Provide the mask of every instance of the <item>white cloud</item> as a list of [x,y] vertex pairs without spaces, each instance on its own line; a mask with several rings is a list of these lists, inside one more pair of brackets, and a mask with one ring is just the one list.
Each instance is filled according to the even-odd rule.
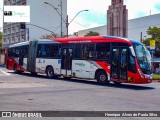
[[[111,3],[111,1],[109,0],[67,0],[68,2],[68,12],[69,18],[73,18],[79,11],[87,9],[88,11],[89,9],[88,13],[83,13],[84,16],[84,14],[88,14],[95,12],[97,13],[95,14],[99,14],[100,13],[105,16],[107,12],[108,7]],[[92,21],[93,22],[89,21],[88,22],[89,18],[88,19],[87,21],[82,18],[83,17],[82,15],[78,15],[75,19],[75,21],[83,25],[83,26],[80,25],[76,23],[72,22],[70,25],[69,29],[69,33],[77,32],[78,30],[82,30],[87,28],[96,27],[100,25],[100,24],[97,23]],[[93,17],[92,19],[94,19]],[[84,26],[86,27],[83,27]]]
[[139,17],[139,16],[136,15],[140,12],[144,14],[145,16],[150,15],[150,10],[151,12],[151,14],[156,14],[160,12],[160,11],[159,11],[154,8],[156,4],[160,3],[160,0],[127,0],[124,4],[128,5],[127,6],[128,12],[128,18],[131,19]]

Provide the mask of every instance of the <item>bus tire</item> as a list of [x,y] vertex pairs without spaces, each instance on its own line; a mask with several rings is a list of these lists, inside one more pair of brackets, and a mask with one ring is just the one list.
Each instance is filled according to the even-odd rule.
[[46,73],[47,77],[50,78],[54,78],[55,74],[54,76],[54,72],[53,67],[49,66],[48,68],[47,66]]
[[98,83],[101,84],[108,84],[109,83],[107,73],[104,71],[99,71],[96,77]]

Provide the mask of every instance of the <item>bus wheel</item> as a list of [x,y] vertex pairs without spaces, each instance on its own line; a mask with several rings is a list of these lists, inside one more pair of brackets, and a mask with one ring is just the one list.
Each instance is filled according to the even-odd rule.
[[47,67],[46,72],[47,77],[49,78],[53,78],[54,76],[54,72],[53,67]]
[[102,71],[98,72],[98,73],[96,77],[98,83],[101,84],[108,84],[109,83],[107,75],[105,71]]

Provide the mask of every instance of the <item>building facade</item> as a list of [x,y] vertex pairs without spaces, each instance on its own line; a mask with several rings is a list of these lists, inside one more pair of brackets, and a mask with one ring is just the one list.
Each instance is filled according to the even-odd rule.
[[127,37],[128,37],[127,31],[128,27],[128,10],[126,9],[126,5],[123,4],[123,0],[112,0],[111,5],[110,5],[108,10],[107,11],[107,35],[112,36]]
[[[134,39],[138,41],[140,41],[142,37],[142,39],[144,39],[148,37],[151,37],[149,36],[148,36],[146,32],[149,27],[155,27],[153,26],[160,27],[160,14],[153,14],[155,15],[151,15],[143,17],[132,19],[128,20],[128,38]],[[104,26],[101,26],[93,28],[83,30],[79,31],[78,32],[78,36],[83,36],[90,31],[97,32],[101,35],[102,35],[106,36],[107,34],[107,25],[102,25]],[[142,32],[142,36],[141,34]]]
[[[29,5],[30,7],[30,22],[28,23],[24,23],[24,28],[26,29],[21,29],[21,23],[8,23],[8,22],[3,24],[3,48],[7,48],[8,46],[12,44],[26,41],[33,40],[37,39],[47,34],[51,34],[52,33],[48,31],[51,31],[60,35],[63,33],[63,35],[66,35],[66,24],[63,20],[61,25],[61,18],[66,19],[67,13],[67,0],[10,0],[4,0],[4,6],[7,5],[14,6],[19,5],[17,6],[22,5],[22,6]],[[47,2],[50,4],[54,6],[54,7],[53,7],[43,2]],[[62,18],[58,13],[58,12],[61,13],[62,11]],[[55,6],[56,10],[54,9]],[[61,1],[62,1],[62,5],[61,2]],[[62,25],[62,30],[61,28]]]

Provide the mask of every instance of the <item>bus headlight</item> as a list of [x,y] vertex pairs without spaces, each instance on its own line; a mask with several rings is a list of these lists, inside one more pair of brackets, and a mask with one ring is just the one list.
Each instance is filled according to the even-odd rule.
[[145,78],[145,77],[142,71],[138,69],[138,71],[141,77],[144,78]]
[[145,78],[152,79],[152,74],[150,75],[145,74]]

